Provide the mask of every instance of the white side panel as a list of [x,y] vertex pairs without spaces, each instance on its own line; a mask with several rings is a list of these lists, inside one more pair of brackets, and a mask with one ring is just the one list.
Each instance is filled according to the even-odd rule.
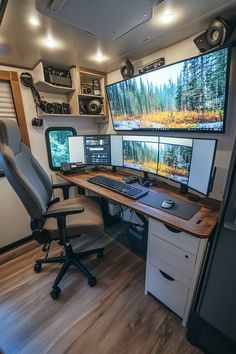
[[212,162],[214,156],[215,144],[215,140],[199,140],[195,139],[193,145],[192,159],[191,163],[191,167],[188,186],[201,192],[204,194],[207,194],[210,175],[211,174]]
[[111,165],[114,166],[123,166],[123,157],[122,140],[122,136],[118,135],[111,135]]
[[75,137],[70,137],[68,138],[69,146],[69,154],[70,162],[80,162],[85,163],[84,148],[84,137],[82,136],[77,136]]

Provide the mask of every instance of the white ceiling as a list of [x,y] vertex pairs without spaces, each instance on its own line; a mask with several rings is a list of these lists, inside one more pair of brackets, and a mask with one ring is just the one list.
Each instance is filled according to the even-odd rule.
[[[121,37],[114,40],[97,37],[89,34],[78,28],[45,16],[36,10],[35,0],[9,0],[0,29],[0,64],[22,67],[32,69],[41,59],[47,63],[60,66],[70,66],[76,64],[108,72],[120,67],[123,60],[127,57],[134,61],[142,57],[193,35],[206,29],[212,19],[218,16],[228,19],[236,19],[236,0],[166,0],[154,8],[152,19],[133,29]],[[167,10],[171,10],[174,15],[173,22],[166,24],[160,23],[160,15]],[[45,39],[50,34],[56,41],[55,48],[46,48]],[[27,20],[33,15],[40,20],[40,26],[32,27]],[[94,58],[98,51],[106,56],[108,60],[98,63]],[[104,14],[100,11],[99,19],[104,24],[108,15],[104,7]],[[136,0],[127,0],[128,4],[135,8]],[[108,0],[116,6],[118,0]],[[111,16],[117,12],[110,11]],[[121,16],[120,23],[124,25]],[[131,19],[134,24],[135,19]]]

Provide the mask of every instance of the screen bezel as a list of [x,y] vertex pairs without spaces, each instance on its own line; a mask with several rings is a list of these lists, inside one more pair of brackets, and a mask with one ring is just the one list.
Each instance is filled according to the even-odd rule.
[[[226,45],[216,49],[209,51],[205,53],[182,60],[154,69],[144,73],[135,75],[130,78],[121,80],[118,81],[105,86],[107,99],[111,118],[114,131],[121,132],[135,132],[139,131],[148,132],[177,132],[181,133],[185,132],[192,133],[197,133],[220,134],[225,134],[228,102],[229,80],[230,75],[231,59],[232,50],[230,45]],[[224,103],[224,114],[222,122],[223,124],[221,131],[208,130],[201,128],[196,129],[186,128],[145,128],[123,129],[119,129],[115,128],[114,123],[109,97],[107,89],[109,87],[144,75],[148,73],[172,66],[192,59],[201,57],[201,56],[216,52],[227,48],[228,50],[227,66],[226,77],[225,102]]]

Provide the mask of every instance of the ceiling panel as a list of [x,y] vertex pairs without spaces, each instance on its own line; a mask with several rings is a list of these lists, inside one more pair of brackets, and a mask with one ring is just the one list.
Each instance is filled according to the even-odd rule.
[[[167,46],[184,39],[206,29],[212,19],[220,15],[226,18],[236,18],[236,0],[231,1],[225,0],[165,0],[153,9],[153,15],[151,20],[140,25],[118,39],[113,40],[93,36],[78,28],[50,18],[37,11],[35,0],[9,0],[1,26],[0,39],[0,63],[19,67],[32,68],[36,65],[38,61],[43,60],[47,63],[60,66],[68,66],[76,64],[108,72],[118,68],[127,56],[133,61]],[[161,23],[160,16],[166,11],[172,10],[174,16],[173,21],[168,24]],[[56,45],[49,49],[45,44],[45,39],[50,36],[55,40]],[[39,26],[33,26],[29,24],[29,16],[35,16],[39,22]],[[97,63],[95,57],[97,53],[103,53],[105,60]],[[135,8],[136,0],[128,0],[129,4]],[[105,21],[102,26],[103,32],[106,28]],[[109,18],[110,9],[106,14]],[[135,19],[132,19],[131,23],[135,23]],[[115,0],[110,0],[111,4]],[[118,20],[115,25],[118,26]]]

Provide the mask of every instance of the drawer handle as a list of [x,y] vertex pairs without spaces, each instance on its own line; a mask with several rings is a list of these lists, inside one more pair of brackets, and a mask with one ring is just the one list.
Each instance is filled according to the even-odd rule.
[[170,231],[174,233],[180,233],[181,231],[177,229],[174,228],[174,227],[164,224],[165,227]]
[[175,279],[170,276],[163,271],[159,269],[159,271],[163,277],[170,281],[174,281]]

